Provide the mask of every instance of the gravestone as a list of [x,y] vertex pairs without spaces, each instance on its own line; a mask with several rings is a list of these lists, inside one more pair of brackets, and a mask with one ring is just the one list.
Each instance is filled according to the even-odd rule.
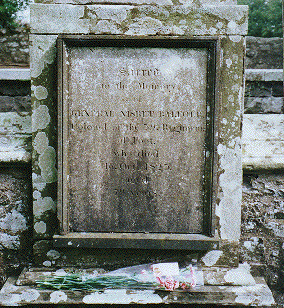
[[[238,241],[240,236],[242,171],[240,138],[243,97],[244,37],[247,30],[247,7],[228,2],[217,3],[186,3],[157,5],[157,3],[113,5],[57,2],[37,3],[31,6],[31,65],[33,116],[33,162],[35,263],[41,265],[76,265],[85,260],[95,265],[103,250],[92,250],[94,248],[143,248],[144,261],[160,257],[150,249],[168,249],[168,254],[182,254],[186,251],[200,250],[199,259],[207,252],[219,257],[213,263],[217,265],[236,266],[238,262]],[[131,250],[124,249],[129,265],[136,257]],[[46,254],[55,249],[60,256],[55,261]],[[91,249],[82,253],[83,247]],[[74,257],[75,250],[80,257]]]
[[176,1],[166,0],[159,3],[153,0],[111,1],[57,0],[39,1],[31,6],[31,52],[33,159],[34,266],[42,269],[31,269],[21,275],[16,284],[23,285],[36,280],[43,273],[55,275],[53,268],[64,267],[90,268],[95,267],[110,269],[142,263],[172,260],[187,264],[196,259],[203,270],[206,286],[190,294],[163,296],[148,290],[128,292],[124,290],[108,290],[99,294],[71,293],[34,290],[27,286],[11,289],[12,280],[7,282],[6,289],[12,290],[3,302],[10,304],[8,298],[18,298],[17,303],[30,303],[25,294],[31,294],[33,303],[73,303],[77,304],[116,303],[155,303],[260,304],[271,305],[273,301],[270,291],[262,280],[254,280],[246,267],[238,267],[238,243],[240,235],[242,184],[241,143],[241,126],[243,99],[243,80],[245,41],[247,30],[247,7],[236,5],[235,1]]

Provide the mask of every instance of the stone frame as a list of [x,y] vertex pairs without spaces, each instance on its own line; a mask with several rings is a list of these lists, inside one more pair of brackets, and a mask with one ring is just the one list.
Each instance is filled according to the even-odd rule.
[[[219,43],[218,38],[209,37],[201,38],[176,37],[172,38],[161,36],[144,38],[140,38],[128,36],[101,36],[89,35],[85,36],[67,35],[60,35],[57,40],[58,58],[58,203],[57,207],[58,217],[60,224],[61,235],[55,235],[54,246],[70,246],[74,245],[82,247],[114,248],[125,247],[167,249],[172,249],[174,245],[179,249],[205,250],[211,247],[213,243],[218,244],[218,239],[214,237],[215,231],[215,225],[213,217],[215,210],[215,206],[216,178],[216,170],[214,162],[214,158],[216,154],[216,132],[217,126],[215,125],[218,107],[218,103],[216,77],[218,74],[216,64],[219,58],[218,47]],[[99,232],[86,233],[82,234],[73,232],[70,233],[68,227],[68,209],[66,197],[67,193],[67,185],[64,174],[68,174],[64,162],[68,159],[65,153],[65,148],[63,144],[67,141],[67,124],[66,115],[67,111],[65,105],[68,105],[68,99],[65,93],[68,82],[67,47],[74,47],[72,46],[81,47],[89,46],[116,47],[130,47],[134,48],[143,47],[188,48],[202,48],[207,50],[206,99],[206,123],[205,146],[204,153],[210,153],[205,155],[204,180],[203,186],[204,194],[203,201],[204,205],[203,216],[203,234],[153,233],[146,234],[138,233],[122,233],[111,232],[103,234]],[[163,240],[163,244],[157,243]],[[208,106],[210,110],[208,113]]]
[[[218,117],[219,133],[216,159],[217,173],[216,210],[216,234],[219,239],[219,246],[215,243],[208,247],[208,254],[216,257],[215,261],[204,261],[204,265],[233,266],[238,265],[238,242],[240,237],[242,182],[241,147],[241,126],[243,103],[245,36],[247,32],[247,22],[248,10],[247,6],[231,5],[206,5],[190,7],[185,6],[125,5],[96,5],[31,4],[31,33],[30,37],[31,49],[32,105],[33,110],[32,121],[33,144],[34,230],[34,256],[36,265],[49,264],[54,246],[53,235],[58,232],[56,209],[57,170],[56,165],[57,136],[56,61],[56,41],[59,34],[76,34],[150,36],[163,35],[170,37],[178,36],[197,37],[216,36],[220,41],[220,61],[218,65],[220,73],[219,93],[220,101],[220,108]],[[101,254],[105,255],[104,250],[82,250],[79,240],[78,249],[72,248],[56,247],[57,257],[51,262],[57,266],[81,264],[82,259],[87,260],[89,264],[98,264]],[[131,259],[132,249],[128,255],[126,250],[120,251]],[[141,251],[135,256],[144,260]],[[112,259],[109,254],[106,259]],[[153,256],[152,250],[148,253]]]

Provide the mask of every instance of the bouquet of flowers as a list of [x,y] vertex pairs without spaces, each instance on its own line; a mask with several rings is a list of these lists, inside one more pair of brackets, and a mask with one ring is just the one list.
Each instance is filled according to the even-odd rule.
[[41,279],[36,281],[37,287],[44,289],[69,290],[97,290],[125,288],[130,289],[153,289],[155,288],[172,291],[176,289],[188,290],[204,284],[202,271],[198,271],[197,267],[190,265],[180,270],[177,262],[171,263],[147,264],[119,269],[105,274],[99,274],[95,271],[91,274],[70,274],[60,270],[55,276]]

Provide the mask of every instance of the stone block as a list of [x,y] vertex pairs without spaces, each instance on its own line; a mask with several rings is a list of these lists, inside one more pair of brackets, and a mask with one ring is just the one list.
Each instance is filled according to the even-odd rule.
[[[53,247],[51,240],[40,240],[34,243],[34,266],[39,267],[43,266],[47,269],[53,267],[68,267],[68,266],[80,268],[87,268],[98,267],[103,268],[106,270],[114,270],[120,268],[142,264],[165,262],[168,260],[177,261],[184,265],[192,263],[192,260],[196,260],[200,257],[196,252],[172,250],[163,250],[131,249],[120,248],[111,249],[83,248],[71,247]],[[54,254],[59,257],[54,258]]]
[[[50,115],[54,112],[54,106],[57,99],[53,96],[55,83],[52,77],[55,70],[55,47],[56,35],[52,36],[32,35],[31,38],[32,43],[31,52],[35,61],[31,67],[33,82],[33,94],[32,98],[34,109],[33,131],[35,132],[34,137],[34,147],[35,151],[34,156],[34,191],[35,235],[38,239],[43,238],[50,238],[55,230],[54,224],[50,223],[55,221],[54,217],[55,207],[55,199],[52,192],[56,179],[47,179],[45,172],[53,168],[54,155],[48,168],[42,167],[40,155],[43,155],[45,149],[50,150],[51,145],[55,140],[53,131],[54,127],[50,122],[54,117]],[[241,76],[243,68],[243,62],[244,42],[241,36],[221,37],[221,47],[225,50],[222,64],[220,63],[222,74],[224,89],[223,103],[227,104],[228,100],[235,106],[234,110],[222,109],[223,114],[229,121],[222,123],[221,136],[222,140],[227,140],[218,148],[220,163],[220,173],[222,178],[221,182],[220,197],[221,202],[218,207],[217,215],[221,218],[218,232],[221,238],[230,242],[237,240],[240,232],[239,227],[240,215],[236,216],[240,208],[241,187],[227,184],[235,180],[237,176],[241,182],[241,160],[236,158],[240,155],[239,117],[235,117],[235,113],[241,110],[242,79]],[[229,252],[223,260],[228,265],[228,257],[231,263],[235,265],[237,261],[236,253],[229,258]],[[230,68],[228,64],[231,56],[235,68]],[[232,157],[234,157],[234,165],[232,168]],[[233,205],[236,211],[230,210]],[[51,79],[46,79],[47,74]],[[100,17],[104,13],[100,11]],[[39,123],[36,119],[40,119]],[[73,259],[69,257],[68,260]]]
[[266,225],[268,229],[270,229],[273,234],[275,237],[279,237],[284,238],[284,219],[273,219],[269,218],[271,219],[267,219]]
[[270,96],[266,97],[246,97],[245,100],[245,105],[244,110],[246,114],[261,114],[261,113],[265,114],[272,113],[277,114],[281,114],[283,111],[284,106],[283,103],[283,98],[281,97],[277,97]]
[[15,111],[19,113],[24,112],[29,112],[31,109],[31,97],[29,96],[0,96],[0,112],[11,112]]
[[283,95],[283,82],[281,81],[250,81],[246,80],[246,87],[245,96],[250,97],[271,97],[269,96],[278,97],[282,97]]
[[[50,239],[57,230],[57,223],[55,223],[56,199],[55,191],[57,182],[56,157],[56,113],[57,99],[55,95],[57,85],[54,79],[56,72],[56,41],[58,34],[116,34],[140,36],[167,35],[170,39],[171,35],[200,36],[220,36],[220,48],[222,56],[217,64],[220,71],[221,108],[218,110],[220,118],[219,144],[216,157],[217,175],[220,186],[217,192],[216,221],[216,233],[220,237],[224,254],[219,260],[218,267],[225,264],[235,266],[238,262],[236,244],[240,236],[241,182],[242,175],[240,134],[241,114],[243,99],[243,60],[245,45],[244,36],[247,30],[247,6],[209,5],[179,6],[125,5],[89,5],[33,4],[32,9],[31,62],[33,116],[32,115],[33,146],[34,150],[33,157],[34,211],[34,233],[35,239]],[[62,262],[64,255],[69,255],[67,259],[78,264],[90,264],[97,262],[92,251],[85,251],[89,254],[82,262],[82,251],[73,249],[71,254],[67,248],[59,250],[61,256],[54,262]]]
[[18,80],[25,81],[29,81],[30,79],[30,72],[29,68],[0,68],[0,80],[12,80],[14,81]]
[[247,37],[246,60],[246,68],[251,69],[283,69],[283,38],[271,38],[251,37]]
[[29,164],[27,165],[25,170],[20,167],[10,167],[2,168],[0,176],[0,200],[1,204],[0,213],[0,244],[2,248],[9,250],[19,250],[21,249],[26,250],[30,249],[31,241],[31,229],[32,215],[30,206],[31,204],[31,185],[30,181],[31,177]]
[[260,266],[265,264],[264,251],[264,245],[263,240],[261,237],[257,237],[257,236],[252,235],[250,236],[246,236],[242,237],[240,244],[240,261],[250,263],[248,264],[258,265]]
[[[226,34],[233,35],[245,35],[247,30],[247,6],[232,6],[222,5],[217,7],[213,5],[206,5],[195,8],[184,6],[138,6],[122,5],[118,6],[112,5],[90,5],[86,6],[65,4],[67,5],[55,4],[46,5],[40,4],[33,4],[31,7],[31,32],[35,34],[55,34],[59,33],[86,34],[115,34],[138,35],[183,35],[194,36],[199,35],[203,36],[210,35]],[[210,24],[212,27],[206,27],[205,23]],[[230,13],[234,10],[234,14]]]
[[58,33],[88,33],[88,22],[84,17],[84,13],[85,9],[84,6],[66,5],[53,5],[31,4],[31,33],[49,33],[53,34]]
[[0,95],[3,96],[27,96],[31,94],[30,83],[30,81],[26,81],[18,80],[15,81],[11,80],[0,80]]
[[5,112],[0,114],[0,153],[0,162],[29,162],[31,159],[31,118],[28,113],[24,113],[20,114],[13,112]]
[[[222,69],[222,92],[221,109],[223,113],[220,122],[219,144],[217,150],[220,161],[220,167],[219,190],[217,198],[220,200],[216,207],[216,215],[219,220],[219,234],[224,240],[235,241],[239,239],[240,233],[239,229],[241,218],[240,210],[241,204],[241,186],[236,185],[236,183],[241,183],[242,179],[241,158],[241,142],[239,129],[240,125],[240,118],[234,115],[241,114],[241,104],[243,92],[242,82],[240,78],[234,78],[234,76],[240,76],[242,73],[243,58],[241,56],[244,46],[244,40],[240,37],[236,40],[232,37],[222,37],[221,44],[223,51],[223,57],[221,65]],[[235,67],[231,68],[229,60],[231,60]]]
[[56,102],[57,86],[54,77],[56,74],[56,35],[50,36],[41,36],[31,35],[31,54],[34,60],[31,64],[32,90],[32,96],[31,98],[33,107],[32,122],[32,129],[34,144],[33,161],[38,163],[33,163],[34,209],[34,237],[40,239],[49,238],[53,235],[57,228],[56,223],[57,221],[55,211],[57,183],[56,157],[57,137],[56,131],[57,127],[57,106]]

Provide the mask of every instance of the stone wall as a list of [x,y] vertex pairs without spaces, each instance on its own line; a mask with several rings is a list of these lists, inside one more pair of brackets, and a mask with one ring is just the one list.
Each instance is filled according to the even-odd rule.
[[[9,275],[18,273],[23,267],[28,265],[31,261],[32,253],[32,209],[31,164],[29,158],[23,160],[24,154],[15,159],[14,154],[22,152],[22,146],[30,149],[31,137],[29,131],[26,131],[26,127],[30,125],[29,113],[31,109],[30,92],[30,80],[13,80],[13,75],[11,80],[3,80],[4,75],[0,80],[0,148],[1,156],[0,163],[1,167],[0,176],[0,283]],[[19,118],[17,120],[11,115],[15,115]],[[24,119],[28,118],[28,122]],[[24,135],[20,132],[24,131]]]
[[283,38],[269,38],[251,37],[247,37],[246,63],[246,68],[251,69],[282,69],[283,65]]
[[281,70],[267,70],[267,71],[259,69],[246,69],[246,83],[245,94],[244,109],[244,113],[251,114],[280,114],[284,112],[283,99],[283,78]]
[[17,28],[13,33],[8,34],[5,29],[0,29],[0,46],[1,44],[0,53],[0,66],[29,66],[29,28],[27,27]]
[[251,264],[254,270],[265,276],[267,282],[272,286],[276,288],[284,288],[283,254],[284,242],[284,176],[283,172],[275,173],[264,173],[259,172],[255,173],[244,173],[243,194],[242,230],[241,262],[247,262]]
[[[264,277],[274,292],[274,295],[280,307],[284,304],[284,197],[284,157],[280,149],[283,149],[283,115],[284,111],[283,104],[283,84],[282,80],[283,76],[281,71],[273,70],[247,70],[246,80],[245,113],[250,114],[251,119],[255,118],[260,124],[262,121],[262,137],[265,141],[262,147],[258,146],[256,140],[253,145],[255,155],[264,155],[262,161],[253,160],[253,158],[244,157],[243,192],[242,219],[242,235],[240,249],[240,261],[249,263],[254,273]],[[255,139],[259,138],[250,130],[251,138]],[[248,141],[243,136],[244,150]],[[246,122],[244,120],[244,128],[247,132]],[[247,163],[248,161],[253,165],[253,169]]]
[[25,164],[23,165],[7,165],[1,169],[0,178],[0,248],[3,264],[1,268],[3,271],[2,278],[0,273],[0,281],[12,274],[16,274],[31,262],[32,250],[32,221],[31,198],[31,171],[30,164]]
[[22,81],[16,80],[18,81],[8,80],[0,80],[0,112],[14,112],[12,111],[21,112],[27,112],[31,111],[31,98],[30,81]]

